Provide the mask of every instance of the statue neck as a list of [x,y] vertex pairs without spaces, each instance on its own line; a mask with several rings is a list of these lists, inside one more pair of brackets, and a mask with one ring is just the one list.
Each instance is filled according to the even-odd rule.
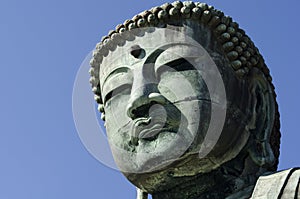
[[251,179],[247,178],[245,179],[237,178],[233,179],[231,178],[227,178],[221,175],[217,175],[218,171],[213,175],[210,173],[205,175],[197,176],[197,178],[193,178],[167,191],[163,192],[154,193],[152,196],[153,199],[192,199],[223,198],[250,198],[255,184],[256,180],[252,180],[255,182],[250,183]]
[[223,166],[218,169],[206,174],[199,174],[195,176],[189,177],[181,177],[177,179],[173,179],[181,182],[174,187],[166,191],[158,192],[152,194],[152,199],[191,199],[224,198],[230,199],[243,198],[250,198],[256,182],[258,177],[257,173],[262,173],[257,171],[252,174],[244,175],[243,173],[244,167],[242,170],[236,169],[231,169],[232,165],[229,167]]

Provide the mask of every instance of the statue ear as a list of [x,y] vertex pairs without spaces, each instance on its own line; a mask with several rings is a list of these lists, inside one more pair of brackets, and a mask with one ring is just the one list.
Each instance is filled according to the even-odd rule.
[[249,74],[249,88],[251,98],[250,101],[250,112],[251,118],[249,123],[247,127],[251,134],[251,136],[248,151],[252,160],[259,166],[267,168],[271,166],[275,163],[275,159],[273,151],[270,144],[270,137],[272,129],[274,124],[275,112],[275,103],[273,93],[271,87],[264,74],[260,70],[253,68]]

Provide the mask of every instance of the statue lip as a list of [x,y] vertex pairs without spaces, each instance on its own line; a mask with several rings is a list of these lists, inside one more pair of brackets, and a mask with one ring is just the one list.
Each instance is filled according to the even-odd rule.
[[171,130],[176,128],[177,122],[172,121],[173,117],[174,114],[178,112],[175,111],[177,110],[171,109],[173,107],[166,107],[160,104],[153,104],[149,110],[149,113],[144,116],[145,117],[140,117],[133,120],[131,128],[131,144],[132,144],[136,146],[138,145],[138,141],[142,139],[145,140],[150,141],[155,140],[158,136],[158,134],[164,131],[168,131],[174,133],[174,132],[175,131]]
[[137,146],[138,144],[138,140],[141,139],[147,140],[151,141],[156,139],[159,133],[160,133],[169,129],[164,126],[166,126],[166,122],[163,122],[160,117],[152,118],[154,117],[149,117],[147,118],[139,118],[137,119],[133,122],[132,131],[131,143]]
[[139,133],[138,138],[142,139],[151,140],[152,140],[163,130],[165,129],[163,128],[165,124],[163,123],[156,123],[150,127],[145,128],[141,129],[141,131]]

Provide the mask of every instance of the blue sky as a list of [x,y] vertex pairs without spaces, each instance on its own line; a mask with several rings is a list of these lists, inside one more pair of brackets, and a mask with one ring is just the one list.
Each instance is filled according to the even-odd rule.
[[[144,10],[166,2],[161,0],[151,1],[130,1],[126,0],[104,1],[88,0],[84,1],[32,0],[23,1],[19,0],[1,0],[0,5],[0,52],[1,62],[0,85],[1,92],[0,103],[1,109],[0,113],[1,125],[0,152],[1,161],[0,168],[0,199],[63,199],[70,198],[74,199],[125,198],[131,199],[135,197],[135,189],[120,173],[101,164],[87,152],[80,140],[75,127],[72,114],[72,94],[74,81],[82,61],[100,39],[118,24]],[[252,39],[263,55],[274,79],[280,108],[282,128],[282,141],[280,162],[279,169],[299,166],[300,136],[298,128],[300,107],[300,59],[299,54],[300,36],[299,10],[300,4],[298,0],[275,1],[267,0],[262,1],[256,0],[249,1],[231,0],[224,1],[210,0],[207,3],[233,17]]]

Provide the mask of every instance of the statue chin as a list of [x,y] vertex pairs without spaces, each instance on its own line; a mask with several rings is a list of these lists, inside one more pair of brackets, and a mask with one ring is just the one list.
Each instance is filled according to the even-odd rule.
[[158,134],[155,139],[139,139],[137,147],[132,145],[128,139],[126,147],[127,146],[126,150],[119,147],[111,147],[113,154],[115,160],[120,170],[125,173],[141,174],[163,170],[175,161],[183,156],[187,149],[190,145],[191,141],[191,137],[188,137],[189,134],[180,134],[172,132],[167,131],[163,131]]

